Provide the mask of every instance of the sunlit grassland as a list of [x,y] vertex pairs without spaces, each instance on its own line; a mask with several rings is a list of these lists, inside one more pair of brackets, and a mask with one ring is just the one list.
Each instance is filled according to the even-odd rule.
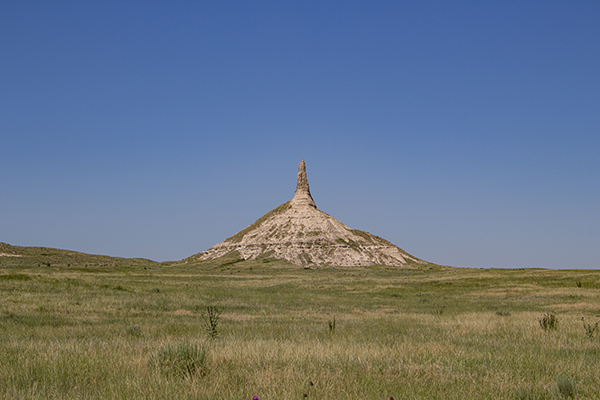
[[[600,398],[600,338],[586,336],[581,318],[595,322],[600,311],[600,271],[576,270],[487,270],[440,268],[413,270],[386,267],[305,269],[277,262],[241,262],[222,266],[218,263],[191,265],[164,264],[106,265],[99,269],[29,265],[21,261],[18,266],[0,266],[0,393],[2,398],[45,399],[253,399],[302,399],[306,393],[309,399],[468,399],[562,399],[557,384],[558,376],[568,376],[577,386],[577,398]],[[186,376],[171,375],[153,365],[151,360],[166,344],[194,344],[207,350],[203,371]],[[203,317],[207,306],[217,306],[221,313],[217,339],[209,339]],[[543,331],[537,319],[552,309],[560,321],[556,330]]]

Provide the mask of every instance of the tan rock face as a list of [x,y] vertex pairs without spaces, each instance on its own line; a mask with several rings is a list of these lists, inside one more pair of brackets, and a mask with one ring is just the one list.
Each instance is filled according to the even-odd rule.
[[369,233],[351,229],[336,219],[318,209],[310,193],[304,160],[299,164],[296,193],[291,200],[270,211],[251,225],[222,242],[215,245],[209,249],[190,258],[194,260],[207,260],[221,257],[236,250],[243,259],[253,259],[260,256],[267,256],[271,258],[284,259],[294,264],[304,266],[361,266],[376,265],[405,266],[424,263],[387,241]]
[[291,202],[293,206],[308,205],[316,208],[316,205],[310,193],[309,186],[307,178],[305,162],[303,159],[299,165],[297,179],[297,186],[295,194]]

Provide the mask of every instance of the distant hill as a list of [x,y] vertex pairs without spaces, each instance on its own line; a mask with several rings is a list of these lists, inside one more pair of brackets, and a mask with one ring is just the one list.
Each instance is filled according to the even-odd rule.
[[42,247],[28,247],[14,246],[0,242],[0,267],[35,267],[39,266],[54,267],[105,269],[119,267],[141,267],[158,266],[160,263],[151,260],[139,258],[129,258],[113,257],[102,255],[95,255],[66,250]]

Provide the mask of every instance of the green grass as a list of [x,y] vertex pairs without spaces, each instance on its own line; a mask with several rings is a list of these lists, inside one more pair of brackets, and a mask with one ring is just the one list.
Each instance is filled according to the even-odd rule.
[[[595,321],[600,313],[600,271],[578,270],[491,270],[440,268],[405,270],[391,267],[306,269],[273,260],[211,262],[190,265],[104,259],[104,267],[83,268],[93,262],[78,252],[80,260],[68,262],[56,255],[57,268],[26,259],[0,256],[0,399],[253,399],[301,399],[306,392],[309,399],[475,399],[561,399],[573,387],[575,398],[593,399],[600,393],[600,337],[587,335],[580,318]],[[221,312],[216,340],[209,337],[203,316],[208,306],[216,306]],[[552,310],[558,319],[557,330],[543,330],[537,320]],[[336,328],[331,330],[329,324],[335,318]],[[36,253],[31,260],[47,257]]]
[[291,206],[291,200],[273,209],[268,212],[261,217],[252,224],[225,240],[225,242],[230,242],[235,243],[240,242],[245,235],[249,232],[255,229],[272,216],[280,214],[288,210]]
[[138,258],[133,259],[87,254],[73,251],[41,247],[27,247],[13,246],[0,242],[0,254],[13,254],[13,257],[0,256],[0,266],[11,267],[40,266],[60,268],[69,268],[100,272],[108,269],[117,268],[150,268],[158,266],[160,264],[150,260]]

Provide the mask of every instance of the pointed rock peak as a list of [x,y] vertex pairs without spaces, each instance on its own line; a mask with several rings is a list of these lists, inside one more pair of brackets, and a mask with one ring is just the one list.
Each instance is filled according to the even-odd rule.
[[306,165],[304,159],[299,163],[298,169],[297,180],[297,184],[296,193],[300,190],[309,190],[309,186],[307,178],[306,169]]
[[315,208],[317,207],[310,193],[308,179],[307,181],[306,167],[305,162],[303,159],[299,164],[298,170],[297,181],[297,186],[294,197],[291,201],[291,206],[306,205],[311,206]]

